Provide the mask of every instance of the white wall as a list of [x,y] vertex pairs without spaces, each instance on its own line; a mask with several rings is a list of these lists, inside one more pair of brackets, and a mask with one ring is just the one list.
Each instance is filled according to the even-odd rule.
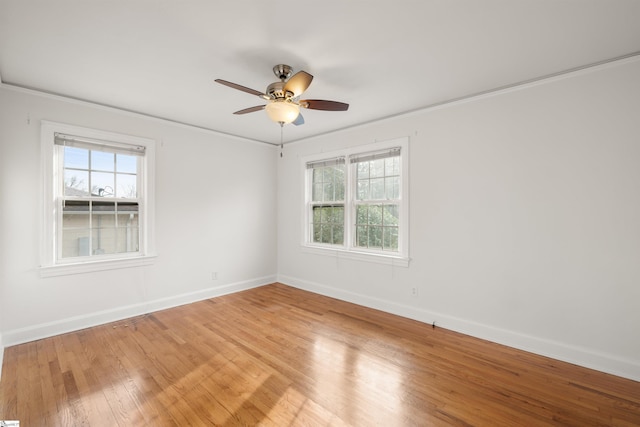
[[[285,147],[285,157],[279,161],[278,244],[279,280],[285,283],[374,307],[502,343],[634,379],[640,380],[640,159],[640,61],[626,61],[538,84],[302,141]],[[300,156],[410,135],[410,267],[402,268],[305,253],[300,246],[303,194]],[[411,296],[410,288],[418,287],[418,297]]]
[[[276,205],[276,151],[274,147],[189,128],[114,110],[13,89],[6,86],[0,89],[0,289],[0,333],[5,346],[238,290],[273,282],[276,277]],[[156,237],[157,261],[151,266],[47,278],[41,278],[38,270],[42,204],[40,162],[40,123],[41,119],[156,139]],[[219,277],[214,282],[210,274],[215,271]]]

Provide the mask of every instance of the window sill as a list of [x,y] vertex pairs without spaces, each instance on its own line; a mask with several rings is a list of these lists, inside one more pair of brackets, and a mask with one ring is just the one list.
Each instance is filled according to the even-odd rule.
[[389,255],[377,253],[361,252],[352,251],[327,247],[323,247],[303,245],[303,252],[320,255],[329,256],[346,259],[383,264],[408,268],[409,266],[410,258],[397,255]]
[[90,261],[70,264],[62,264],[50,266],[41,266],[39,270],[41,278],[79,274],[101,271],[137,267],[152,265],[155,261],[156,255],[148,255],[132,258],[118,259],[94,261]]

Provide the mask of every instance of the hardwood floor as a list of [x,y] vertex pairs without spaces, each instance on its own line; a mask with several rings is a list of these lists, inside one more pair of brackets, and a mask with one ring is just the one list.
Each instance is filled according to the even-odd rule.
[[575,425],[640,426],[640,383],[627,380],[458,334],[450,331],[276,284],[6,349],[0,391],[0,419],[21,420],[21,426],[139,426],[334,425],[385,426],[471,425],[502,426]]

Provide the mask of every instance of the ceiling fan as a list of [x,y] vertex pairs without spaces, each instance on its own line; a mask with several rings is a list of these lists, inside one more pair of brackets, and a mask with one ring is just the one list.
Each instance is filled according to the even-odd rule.
[[269,102],[265,105],[260,105],[240,110],[233,113],[239,115],[259,111],[264,109],[271,120],[280,123],[281,125],[291,123],[298,125],[304,124],[304,118],[300,112],[300,108],[330,111],[346,111],[350,105],[335,101],[311,99],[301,100],[299,98],[312,82],[313,76],[305,71],[300,71],[294,74],[291,66],[280,64],[273,67],[273,72],[280,80],[269,85],[265,93],[234,83],[217,78],[216,82],[227,86],[259,97]]

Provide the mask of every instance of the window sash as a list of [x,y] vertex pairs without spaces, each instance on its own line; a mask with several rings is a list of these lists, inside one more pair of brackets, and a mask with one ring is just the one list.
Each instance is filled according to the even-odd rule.
[[[142,199],[143,181],[144,156],[119,150],[101,151],[104,145],[96,146],[84,143],[82,147],[74,146],[74,148],[80,148],[87,151],[88,156],[85,164],[80,165],[76,164],[68,165],[64,162],[68,145],[56,145],[53,149],[57,151],[59,179],[56,189],[56,197],[62,197],[67,199],[92,197],[137,200]],[[107,153],[113,156],[113,162],[110,169],[100,167],[98,160],[94,165],[94,153]],[[70,179],[83,176],[86,180],[86,186],[67,186],[67,173]],[[135,161],[135,167],[128,166],[125,158],[119,156],[128,156]],[[124,165],[121,170],[120,165]]]
[[401,204],[399,201],[369,201],[367,202],[355,202],[353,208],[354,225],[353,246],[360,249],[377,250],[388,252],[399,252],[400,248],[399,243]]
[[106,255],[139,254],[141,237],[141,204],[130,199],[120,200],[91,199],[85,198],[84,200],[72,199],[61,199],[57,223],[58,237],[58,260],[83,259]]
[[[343,246],[345,241],[345,207],[344,203],[336,203],[330,202],[328,203],[312,203],[310,206],[309,241],[318,244],[326,244]],[[336,214],[336,209],[339,212]]]

